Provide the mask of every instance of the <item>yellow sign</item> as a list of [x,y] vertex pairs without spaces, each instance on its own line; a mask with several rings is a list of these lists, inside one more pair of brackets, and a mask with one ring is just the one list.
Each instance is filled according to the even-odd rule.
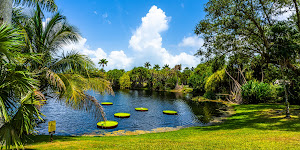
[[55,132],[56,128],[56,121],[49,121],[48,124],[48,132],[50,133],[51,132]]

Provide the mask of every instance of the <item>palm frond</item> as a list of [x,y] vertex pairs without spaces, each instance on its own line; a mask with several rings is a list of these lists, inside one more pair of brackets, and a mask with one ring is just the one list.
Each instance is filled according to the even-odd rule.
[[85,92],[89,90],[93,90],[98,91],[103,94],[104,92],[108,93],[113,94],[113,91],[108,81],[101,79],[90,78],[86,78],[78,74],[59,74],[59,75],[64,82],[66,86],[66,91],[60,95],[60,100],[65,100],[65,104],[75,109],[89,111],[89,112],[93,112],[98,119],[100,116],[104,119],[105,119],[105,115],[103,109],[98,100],[97,100],[93,97],[85,93]]
[[79,52],[71,51],[65,55],[59,56],[59,58],[54,60],[52,65],[50,69],[55,70],[53,71],[58,72],[69,73],[67,72],[77,73],[85,75],[87,75],[89,69],[94,68],[94,64],[88,56],[77,53]]
[[[11,60],[12,56],[12,53],[16,51],[22,43],[22,42],[21,38],[20,33],[18,30],[4,24],[0,25],[0,57],[6,56],[5,57],[9,60]],[[1,59],[3,59],[2,57]]]
[[35,99],[35,95],[33,91],[30,91],[19,100],[20,104],[20,105],[17,109],[13,115],[13,117],[10,121],[5,123],[0,129],[0,141],[5,144],[6,149],[10,149],[10,145],[15,145],[17,149],[19,146],[23,147],[22,141],[24,134],[28,134],[34,132],[34,128],[37,124],[35,122],[36,119],[42,120],[41,115],[42,115],[39,111],[35,106],[41,104]]
[[36,6],[36,4],[40,5],[42,8],[47,10],[48,11],[54,12],[57,11],[57,7],[55,3],[55,0],[14,0],[15,5],[16,4],[20,4],[24,6],[30,6],[28,7],[35,6]]

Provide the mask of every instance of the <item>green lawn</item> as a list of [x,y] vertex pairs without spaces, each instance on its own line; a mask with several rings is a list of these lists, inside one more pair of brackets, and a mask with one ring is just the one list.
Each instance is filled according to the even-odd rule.
[[49,136],[39,136],[31,137],[34,143],[30,143],[24,148],[29,149],[117,149],[183,149],[300,149],[300,121],[299,110],[294,110],[300,108],[299,106],[292,106],[292,119],[282,119],[285,115],[279,111],[285,106],[272,104],[260,104],[258,105],[238,105],[234,106],[236,113],[227,119],[224,123],[214,126],[185,128],[177,131],[162,133],[155,133],[132,136],[99,137],[76,137],[54,136],[55,141],[49,144]]

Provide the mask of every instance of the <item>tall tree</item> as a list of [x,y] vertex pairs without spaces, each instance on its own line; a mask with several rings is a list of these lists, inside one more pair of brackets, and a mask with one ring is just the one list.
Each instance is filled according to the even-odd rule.
[[178,89],[179,87],[178,82],[179,84],[179,79],[178,81],[179,77],[178,79],[179,74],[179,70],[180,72],[182,68],[181,69],[181,64],[177,65],[175,65],[173,69],[175,72],[177,80],[176,85],[176,87],[174,88]]
[[157,72],[160,68],[161,67],[157,64],[155,65],[154,65],[153,69],[157,70]]
[[145,68],[149,69],[151,65],[150,62],[146,62],[144,65]]
[[[260,55],[265,63],[271,63],[279,65],[274,55],[273,56],[270,52],[273,45],[272,39],[267,35],[271,26],[277,22],[276,18],[283,13],[281,1],[273,1],[269,0],[265,1],[259,0],[227,0],[223,1],[211,0],[207,4],[205,10],[207,13],[205,19],[201,20],[195,29],[195,33],[204,37],[205,44],[204,42],[205,49],[198,51],[197,55],[202,55],[209,56],[216,55],[220,56],[225,55],[230,56],[240,53],[248,57],[252,57],[258,54]],[[287,67],[291,69],[299,75],[300,75],[300,69],[293,64],[293,60],[287,60]],[[292,11],[293,7],[287,7]]]
[[21,4],[24,6],[34,6],[37,4],[38,4],[44,8],[49,11],[54,12],[57,10],[57,7],[54,0],[0,0],[0,24],[5,23],[6,23],[10,24],[12,20],[12,13],[13,3],[16,4]]
[[[94,112],[97,117],[102,116],[105,121],[105,118],[102,107],[96,99],[84,92],[88,90],[94,90],[103,93],[107,92],[112,94],[112,89],[109,82],[101,78],[89,78],[89,70],[96,67],[88,57],[75,52],[71,52],[63,55],[57,55],[58,49],[64,45],[69,43],[78,41],[78,33],[77,29],[66,22],[66,18],[57,12],[45,25],[42,24],[43,14],[38,4],[34,16],[24,19],[18,24],[21,29],[21,34],[11,33],[7,30],[3,30],[3,34],[0,33],[0,44],[1,62],[6,62],[0,64],[2,69],[1,78],[9,82],[0,85],[6,85],[5,89],[0,91],[8,93],[11,97],[4,97],[6,104],[0,104],[1,108],[1,116],[4,116],[4,124],[0,129],[0,137],[1,143],[6,143],[6,147],[14,144],[17,146],[22,145],[21,139],[27,134],[32,132],[37,120],[40,119],[39,112],[35,107],[40,104],[35,100],[46,100],[53,97],[71,107],[75,109],[80,109]],[[11,56],[16,58],[11,62],[20,62],[15,65],[8,65],[7,61]],[[26,43],[16,47],[15,43],[20,41]],[[11,69],[3,69],[3,65],[14,67]],[[10,113],[2,110],[9,109]],[[1,35],[5,35],[3,39],[1,41]],[[13,68],[17,71],[13,74]],[[15,39],[17,34],[19,39]],[[11,91],[17,92],[15,95]],[[14,40],[7,41],[9,38]],[[10,84],[14,89],[8,86]],[[10,106],[15,104],[16,107]],[[1,97],[6,93],[2,93]]]
[[98,63],[101,67],[102,66],[103,69],[105,65],[106,67],[108,62],[106,59],[101,59],[101,61],[100,59]]
[[170,69],[169,65],[167,64],[166,63],[163,67],[163,69]]

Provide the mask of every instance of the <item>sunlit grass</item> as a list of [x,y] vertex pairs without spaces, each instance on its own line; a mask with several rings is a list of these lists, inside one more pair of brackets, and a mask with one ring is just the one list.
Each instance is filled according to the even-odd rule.
[[128,136],[102,137],[87,137],[83,136],[75,137],[55,136],[52,143],[49,142],[49,136],[36,136],[31,138],[35,141],[24,148],[33,149],[300,149],[300,127],[299,110],[294,110],[300,108],[299,106],[291,106],[292,119],[284,119],[283,105],[269,104],[260,104],[258,105],[238,105],[234,106],[236,111],[234,115],[230,117],[223,123],[215,126],[197,127],[186,128],[181,130],[163,133],[153,133],[140,135]]

